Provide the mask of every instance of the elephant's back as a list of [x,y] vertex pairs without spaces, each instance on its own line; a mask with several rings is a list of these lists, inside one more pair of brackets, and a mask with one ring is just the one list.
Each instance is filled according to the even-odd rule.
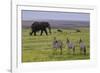
[[47,22],[41,22],[41,26],[45,27],[45,28],[49,26],[49,23]]
[[38,22],[34,22],[31,27],[31,28],[35,30],[39,30],[40,28],[40,23]]

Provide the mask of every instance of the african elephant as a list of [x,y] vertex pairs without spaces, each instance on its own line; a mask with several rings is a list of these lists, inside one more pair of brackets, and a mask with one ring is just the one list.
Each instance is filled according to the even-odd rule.
[[30,34],[31,36],[34,32],[34,36],[36,36],[36,32],[41,31],[40,35],[44,34],[43,33],[44,31],[46,35],[48,35],[47,28],[48,28],[50,35],[51,33],[51,28],[49,23],[47,22],[41,22],[35,21],[31,26],[31,30]]

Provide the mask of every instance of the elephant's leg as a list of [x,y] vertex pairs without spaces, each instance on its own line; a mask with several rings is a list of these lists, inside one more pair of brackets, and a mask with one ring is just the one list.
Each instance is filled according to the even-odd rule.
[[30,36],[32,36],[33,32],[34,31],[30,32]]
[[36,30],[34,33],[34,36],[36,36]]
[[43,33],[43,30],[41,30],[41,34],[40,35],[44,34]]
[[44,30],[46,34],[47,36],[48,34],[46,29],[45,28]]

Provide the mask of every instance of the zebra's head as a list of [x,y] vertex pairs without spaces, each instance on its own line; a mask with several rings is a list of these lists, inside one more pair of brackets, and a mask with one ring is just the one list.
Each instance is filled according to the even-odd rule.
[[83,41],[80,37],[79,43],[83,42]]
[[66,43],[69,43],[70,42],[68,38],[67,39]]

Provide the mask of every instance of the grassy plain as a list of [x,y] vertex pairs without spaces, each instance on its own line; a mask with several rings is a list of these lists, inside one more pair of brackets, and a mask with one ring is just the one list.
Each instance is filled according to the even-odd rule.
[[[22,30],[22,62],[36,62],[51,61],[59,61],[74,60],[81,60],[90,59],[90,35],[89,28],[80,28],[80,31],[82,32],[76,32],[76,30],[72,29],[74,30],[70,29],[62,29],[61,28],[62,32],[58,32],[57,29],[52,29],[52,33],[50,36],[50,33],[47,37],[44,32],[42,36],[40,36],[40,32],[37,33],[37,36],[32,35],[31,37],[29,34],[29,32],[32,30],[24,28]],[[58,39],[62,40],[64,45],[63,46],[63,53],[64,54],[60,55],[60,50],[57,50],[56,52],[56,56],[54,53],[54,49],[52,47],[52,42],[54,37],[56,37]],[[66,39],[68,38],[73,42],[75,43],[76,49],[75,55],[69,53],[68,50],[67,46],[66,45]],[[87,52],[86,56],[85,56],[81,54],[80,53],[79,45],[78,41],[81,37],[83,39],[85,43],[87,48]]]

